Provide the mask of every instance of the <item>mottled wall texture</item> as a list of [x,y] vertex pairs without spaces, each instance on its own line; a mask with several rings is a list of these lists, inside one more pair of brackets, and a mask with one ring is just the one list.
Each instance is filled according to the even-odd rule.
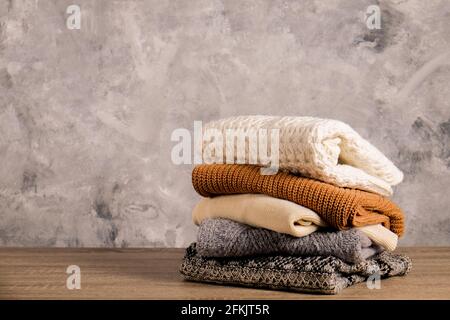
[[[348,123],[391,158],[405,173],[405,181],[395,188],[394,199],[407,214],[407,232],[400,245],[450,245],[450,1],[446,0],[297,0],[156,0],[152,1],[66,0],[0,0],[0,246],[87,246],[122,247],[185,246],[195,238],[196,228],[191,221],[191,209],[198,200],[190,181],[191,165],[176,166],[171,162],[170,153],[175,143],[169,140],[174,128],[192,128],[194,120],[208,120],[243,114],[308,115],[338,119]],[[381,30],[369,30],[363,18],[367,7],[374,4],[381,6]],[[81,30],[68,30],[66,7],[77,3],[81,9]]]

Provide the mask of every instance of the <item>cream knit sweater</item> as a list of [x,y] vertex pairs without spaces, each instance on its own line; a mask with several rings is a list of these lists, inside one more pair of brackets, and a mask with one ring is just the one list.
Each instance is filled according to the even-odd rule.
[[[225,138],[228,129],[239,130],[246,132],[263,129],[279,129],[279,168],[285,170],[339,186],[359,189],[374,192],[387,196],[392,194],[391,186],[400,183],[403,178],[402,172],[374,146],[364,139],[348,125],[340,121],[308,117],[245,116],[237,116],[207,123],[204,127],[204,132],[213,129],[221,133]],[[203,153],[203,159],[205,163],[226,163],[227,148],[233,150],[235,156],[234,160],[249,161],[249,147],[245,148],[245,159],[237,159],[236,145],[228,145],[221,140],[220,146],[213,138],[212,141],[203,141],[203,147],[213,151],[216,147],[222,150],[222,159],[214,153]],[[268,142],[268,150],[271,150],[271,142],[269,137]],[[257,162],[252,164],[263,165],[258,157]]]
[[[193,211],[193,222],[198,225],[207,218],[224,218],[256,227],[264,228],[281,233],[289,234],[298,237],[303,237],[316,231],[321,227],[326,227],[327,225],[323,219],[313,211],[307,208],[286,200],[276,198],[261,194],[241,194],[235,195],[218,196],[213,198],[203,198],[196,206]],[[397,247],[398,236],[394,233],[381,225],[371,225],[354,228],[363,231],[372,241],[390,251],[393,251]]]

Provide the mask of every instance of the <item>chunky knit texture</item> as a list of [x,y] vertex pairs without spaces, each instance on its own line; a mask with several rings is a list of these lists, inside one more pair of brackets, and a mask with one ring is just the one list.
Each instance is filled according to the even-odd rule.
[[[219,196],[212,198],[203,198],[194,208],[192,214],[193,222],[198,225],[207,218],[224,218],[255,227],[262,228],[298,237],[306,236],[328,225],[318,214],[309,209],[290,201],[272,197],[262,194],[240,194],[236,195],[229,195]],[[398,240],[398,236],[394,233],[380,224],[370,225],[353,228],[359,230],[368,236],[372,241],[390,251],[395,250]]]
[[[364,139],[348,125],[336,120],[322,119],[310,117],[288,117],[260,116],[239,116],[219,120],[208,123],[204,126],[204,130],[217,129],[225,138],[227,129],[239,130],[245,134],[260,129],[279,129],[279,168],[291,172],[296,173],[342,187],[349,187],[373,192],[385,195],[392,195],[392,190],[391,186],[400,183],[403,178],[402,172],[374,146]],[[222,149],[222,157],[205,153],[204,158],[205,163],[225,163],[227,151],[234,151],[234,160],[247,161],[241,163],[248,163],[250,148],[246,147],[243,159],[238,159],[235,145],[228,145],[220,141],[221,145],[215,145],[216,141],[205,141],[204,146]],[[269,151],[273,148],[269,139]],[[262,165],[265,163],[259,162],[254,164]],[[252,152],[258,153],[252,147]]]
[[188,280],[214,283],[266,288],[278,290],[287,290],[325,294],[337,294],[345,288],[354,284],[365,281],[371,275],[378,275],[382,278],[405,275],[411,269],[411,261],[408,257],[388,252],[383,252],[370,259],[357,264],[349,264],[333,256],[288,256],[284,255],[263,256],[244,258],[207,258],[199,256],[194,242],[187,250],[180,269],[181,274]]
[[404,227],[404,216],[400,208],[387,199],[376,194],[359,190],[338,187],[315,180],[297,176],[284,172],[280,172],[274,175],[261,175],[258,167],[249,165],[199,165],[194,168],[192,175],[193,186],[200,195],[207,197],[228,194],[257,193],[265,194],[274,197],[291,201],[315,211],[330,225],[340,230],[356,227],[381,223],[399,236],[403,235]]
[[384,251],[380,246],[373,244],[371,240],[362,232],[354,229],[343,231],[318,231],[307,236],[298,238],[261,228],[254,228],[247,225],[235,222],[231,220],[218,218],[220,219],[206,219],[200,225],[197,236],[197,250],[200,255],[206,257],[231,257],[265,255],[274,254],[284,254],[296,256],[316,256],[318,255],[327,256],[331,255],[339,258],[346,262],[355,263],[361,262],[377,253]]

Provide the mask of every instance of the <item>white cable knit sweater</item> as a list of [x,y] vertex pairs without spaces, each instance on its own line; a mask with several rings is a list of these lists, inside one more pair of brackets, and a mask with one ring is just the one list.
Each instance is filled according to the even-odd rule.
[[[374,146],[364,139],[348,125],[341,121],[308,117],[284,117],[255,115],[257,116],[238,116],[210,122],[205,125],[204,130],[218,129],[225,138],[227,129],[240,130],[244,132],[251,130],[268,129],[279,129],[279,169],[299,174],[339,186],[359,189],[373,192],[387,196],[392,194],[391,186],[400,183],[403,178],[402,172]],[[218,163],[216,156],[209,157],[203,153],[203,160],[208,163]],[[221,145],[223,149],[223,156],[222,163],[226,163],[226,149],[231,146]],[[246,147],[246,160],[250,151]],[[211,141],[207,144],[214,146],[215,141]]]

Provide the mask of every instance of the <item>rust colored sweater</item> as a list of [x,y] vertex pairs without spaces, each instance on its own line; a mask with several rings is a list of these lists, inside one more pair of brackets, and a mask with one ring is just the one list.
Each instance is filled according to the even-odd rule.
[[192,180],[195,190],[201,195],[207,197],[218,195],[250,193],[259,193],[291,201],[313,210],[332,226],[341,230],[356,227],[381,223],[400,237],[404,231],[404,216],[400,208],[388,199],[376,194],[359,190],[339,187],[315,180],[294,175],[284,172],[280,172],[274,175],[260,175],[260,167],[250,165],[218,164],[211,165],[200,165],[195,167],[192,174]]

